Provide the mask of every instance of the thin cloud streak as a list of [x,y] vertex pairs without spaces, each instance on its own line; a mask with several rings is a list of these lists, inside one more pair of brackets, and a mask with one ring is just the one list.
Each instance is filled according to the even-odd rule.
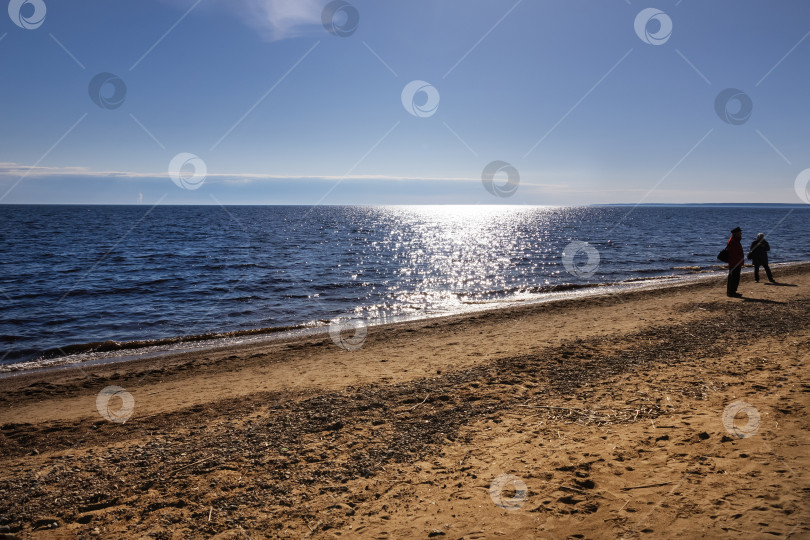
[[[205,183],[244,184],[265,181],[283,181],[298,180],[321,181],[380,181],[403,182],[468,182],[481,183],[481,177],[447,176],[400,176],[367,174],[345,175],[292,175],[253,173],[208,173]],[[164,181],[168,179],[168,173],[115,171],[95,171],[85,167],[50,167],[42,166],[32,167],[15,163],[0,162],[0,181],[13,178],[23,172],[27,172],[27,176],[32,178],[71,179],[98,179],[151,180]],[[538,183],[522,180],[521,187],[539,187],[566,190],[571,187],[566,184]]]
[[232,12],[247,25],[257,30],[266,40],[275,41],[305,35],[315,26],[321,24],[321,13],[325,2],[317,0],[223,0],[219,0],[220,5]]
[[[164,179],[168,178],[168,172],[136,172],[103,170],[105,171],[95,171],[85,167],[50,167],[42,166],[32,167],[20,164],[7,162],[0,162],[0,178],[7,176],[12,177],[26,172],[29,177],[60,177],[69,178],[73,177],[98,178]],[[480,178],[468,177],[428,177],[377,175],[370,174],[356,175],[290,175],[255,173],[209,173],[207,179],[227,179],[248,181],[259,180],[322,180],[329,181],[341,179],[358,180],[427,181],[473,181],[480,182]]]

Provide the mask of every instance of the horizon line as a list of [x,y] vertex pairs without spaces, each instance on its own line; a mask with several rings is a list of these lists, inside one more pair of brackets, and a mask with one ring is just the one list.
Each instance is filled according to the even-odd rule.
[[[803,207],[810,207],[807,203],[759,202],[701,202],[679,203],[606,203],[537,205],[533,204],[483,203],[474,204],[468,203],[445,203],[375,204],[322,204],[300,203],[273,204],[249,203],[230,203],[222,204],[215,202],[209,203],[186,203],[158,204],[152,206],[238,206],[259,207],[264,206],[343,207],[351,206],[364,207],[427,206],[509,206],[519,208],[533,207],[538,208],[606,207],[671,206],[755,206],[764,207],[773,206],[802,208]],[[143,206],[151,206],[147,203],[99,203],[95,202],[79,203],[37,203],[0,203],[0,206],[130,206],[134,207]]]

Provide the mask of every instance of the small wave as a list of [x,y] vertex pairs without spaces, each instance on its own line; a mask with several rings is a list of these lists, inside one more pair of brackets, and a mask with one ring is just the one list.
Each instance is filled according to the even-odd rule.
[[44,292],[40,293],[28,293],[14,294],[10,299],[14,301],[18,300],[37,299],[37,298],[46,297],[55,294],[52,292]]
[[106,289],[79,289],[69,290],[65,292],[65,296],[75,297],[88,296],[124,295],[135,293],[142,293],[146,291],[140,286],[136,286],[134,287],[125,287]]
[[265,327],[265,328],[224,332],[216,332],[201,334],[153,339],[149,340],[117,341],[111,340],[100,342],[94,342],[75,344],[49,349],[39,354],[40,358],[45,359],[84,353],[93,353],[140,349],[142,348],[219,339],[258,335],[263,334],[271,334],[304,328],[310,325],[301,324],[293,326]]
[[603,286],[605,284],[595,283],[562,283],[562,284],[534,287],[529,288],[527,292],[536,293],[563,292],[567,291],[591,288]]
[[330,283],[316,286],[318,289],[325,290],[337,290],[355,287],[359,285],[357,282],[351,281],[350,282],[338,283]]
[[233,311],[229,312],[226,316],[231,318],[244,317],[254,314],[256,312],[253,310],[244,310],[242,311]]
[[167,319],[157,319],[154,320],[141,321],[138,323],[139,327],[159,327],[169,325],[173,322]]
[[505,289],[484,291],[474,294],[458,292],[454,293],[462,304],[468,305],[487,304],[516,300],[516,296],[528,294],[545,294],[587,289],[603,286],[606,284],[600,283],[562,283],[561,284],[524,287],[514,287]]
[[620,283],[631,283],[649,281],[657,281],[669,279],[677,279],[679,276],[669,275],[661,276],[640,277],[625,279]]
[[168,278],[160,278],[156,279],[150,280],[138,284],[139,287],[151,286],[152,285],[157,285],[173,281],[176,281],[183,278],[170,279]]

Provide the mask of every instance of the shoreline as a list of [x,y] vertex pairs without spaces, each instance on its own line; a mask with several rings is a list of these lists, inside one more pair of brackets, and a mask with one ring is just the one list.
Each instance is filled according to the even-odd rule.
[[[615,330],[608,321],[600,321],[594,313],[610,313],[618,308],[629,309],[639,303],[646,306],[649,301],[662,297],[673,297],[684,303],[686,295],[723,301],[728,300],[724,293],[725,275],[701,276],[693,281],[666,286],[625,290],[618,293],[559,299],[554,301],[520,304],[508,307],[371,326],[361,347],[356,350],[345,350],[336,344],[326,329],[310,335],[281,337],[277,339],[188,351],[172,352],[117,362],[93,364],[78,364],[0,374],[0,405],[19,399],[28,400],[19,389],[32,385],[63,386],[72,394],[79,392],[78,385],[92,379],[114,378],[144,384],[154,377],[182,379],[190,377],[189,370],[198,369],[207,374],[236,373],[263,373],[270,369],[296,362],[302,352],[318,362],[329,361],[345,356],[367,363],[376,363],[380,347],[393,337],[393,349],[402,349],[403,336],[415,335],[442,340],[447,331],[458,334],[457,328],[464,328],[466,337],[473,338],[477,324],[528,324],[533,319],[541,319],[547,324],[557,318],[573,315],[590,321],[578,328],[583,335],[608,334]],[[534,334],[559,340],[570,333],[570,329],[549,327],[540,329],[532,328]],[[810,261],[783,267],[784,276],[810,274]],[[642,316],[634,314],[633,327],[640,327],[663,317],[655,312]],[[297,381],[298,375],[290,373],[285,382],[297,387],[307,385]],[[409,359],[411,373],[427,374],[431,370],[419,369],[413,360]],[[452,347],[461,354],[467,349],[460,341]],[[494,342],[503,340],[492,327],[490,337]],[[35,398],[49,391],[34,390],[29,393]],[[0,407],[0,423],[9,416]],[[701,316],[700,310],[691,310],[690,317]],[[497,350],[485,356],[497,356],[504,351]],[[321,383],[319,387],[330,388],[335,385]],[[740,286],[744,295],[746,285],[744,281]],[[507,329],[507,339],[515,330]],[[753,301],[744,297],[738,301]],[[592,326],[598,321],[601,326]]]
[[[294,538],[402,538],[581,537],[606,538],[693,537],[736,538],[744,531],[753,536],[804,537],[810,534],[810,512],[806,504],[810,466],[810,370],[810,263],[780,271],[781,286],[743,282],[743,299],[726,298],[722,276],[689,285],[540,304],[370,328],[361,348],[346,351],[322,336],[0,380],[0,528],[21,537]],[[130,396],[127,401],[104,392],[112,385]]]
[[[89,367],[130,362],[184,354],[260,345],[279,340],[302,339],[329,334],[332,325],[308,322],[292,326],[271,327],[189,336],[178,336],[126,342],[109,341],[67,345],[59,349],[63,351],[76,350],[80,352],[59,356],[47,356],[48,351],[38,358],[18,361],[0,365],[0,379],[39,372],[46,373],[65,369]],[[398,324],[469,315],[491,311],[554,302],[620,294],[637,291],[665,289],[671,287],[686,286],[726,276],[723,270],[704,270],[694,273],[634,278],[612,283],[558,285],[543,293],[532,293],[533,297],[518,300],[514,298],[468,303],[463,310],[453,312],[423,313],[371,319],[361,325],[367,328],[376,328]],[[772,269],[788,269],[810,264],[809,260],[773,264]],[[750,265],[745,266],[742,276],[754,272]]]

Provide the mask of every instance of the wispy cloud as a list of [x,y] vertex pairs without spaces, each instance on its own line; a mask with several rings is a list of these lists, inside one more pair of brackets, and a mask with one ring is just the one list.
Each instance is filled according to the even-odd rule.
[[264,38],[274,41],[303,35],[313,30],[315,26],[321,24],[321,13],[327,0],[218,0],[221,6],[241,19],[244,23],[260,32]]
[[[11,162],[0,162],[0,178],[20,176],[25,175],[30,178],[85,178],[146,179],[157,179],[164,180],[168,178],[168,172],[138,172],[107,170],[94,170],[84,167],[51,167],[39,166],[33,167]],[[350,180],[401,181],[436,181],[481,182],[480,178],[473,177],[431,176],[414,177],[410,176],[378,175],[287,175],[256,173],[210,173],[205,177],[210,180],[219,180],[223,182],[235,184],[266,180],[316,180],[327,181]]]
[[[209,185],[218,185],[235,188],[237,194],[242,187],[268,185],[293,185],[303,186],[345,184],[361,185],[368,189],[397,189],[404,183],[441,186],[454,185],[480,185],[482,179],[478,176],[408,176],[377,174],[326,175],[290,175],[259,173],[217,173],[209,171],[204,182]],[[64,167],[28,166],[12,162],[0,162],[0,185],[17,180],[23,176],[30,180],[39,179],[65,183],[72,186],[91,185],[99,185],[92,182],[114,181],[146,186],[157,183],[170,183],[168,172],[139,172],[112,170],[95,170],[85,167]],[[592,193],[592,191],[575,188],[564,182],[553,183],[533,181],[525,177],[520,184],[522,190],[540,190],[547,193]]]
[[115,171],[95,171],[85,167],[61,167],[29,166],[11,162],[0,162],[0,177],[6,177],[25,176],[33,178],[38,177],[111,177],[118,178],[122,177],[141,178],[149,178],[158,176],[157,174],[151,173],[142,173]]

